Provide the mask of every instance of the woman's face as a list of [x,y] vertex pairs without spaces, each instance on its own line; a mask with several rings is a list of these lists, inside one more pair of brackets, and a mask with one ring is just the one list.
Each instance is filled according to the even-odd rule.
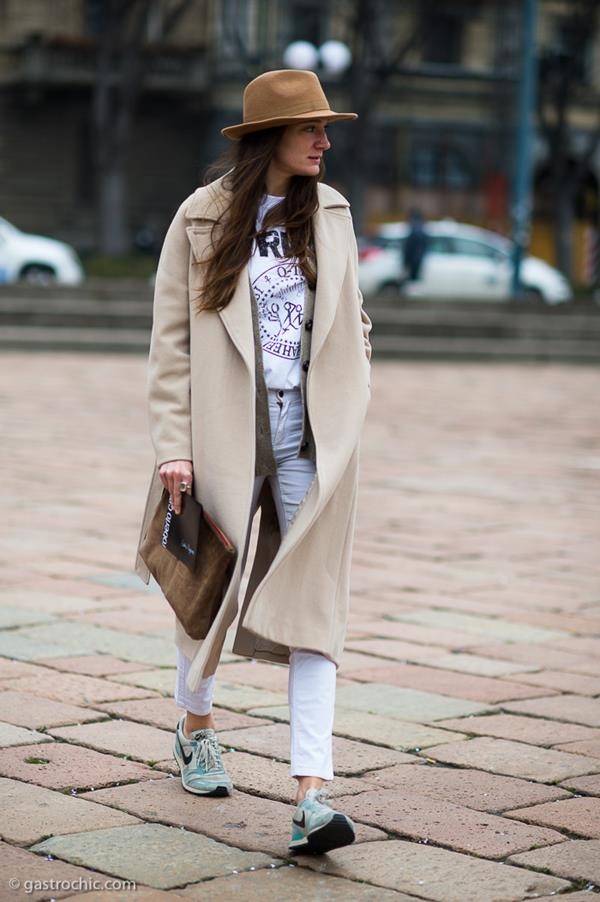
[[327,120],[323,119],[316,119],[289,125],[285,128],[275,151],[273,161],[280,175],[288,178],[295,175],[306,176],[318,176],[323,155],[331,146],[326,132]]

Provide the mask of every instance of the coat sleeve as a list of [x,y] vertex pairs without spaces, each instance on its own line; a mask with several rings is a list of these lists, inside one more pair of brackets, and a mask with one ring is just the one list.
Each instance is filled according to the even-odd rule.
[[159,260],[155,284],[152,331],[149,356],[147,389],[150,431],[158,465],[170,460],[192,460],[190,389],[190,311],[188,295],[188,281],[190,246],[186,231],[185,210],[188,198],[178,210],[167,232]]
[[358,265],[358,251],[356,238],[353,226],[351,221],[350,256],[357,287],[358,302],[359,306],[365,354],[370,363],[372,351],[372,347],[369,340],[369,335],[372,328],[372,323],[363,306],[363,296],[358,286],[359,282]]

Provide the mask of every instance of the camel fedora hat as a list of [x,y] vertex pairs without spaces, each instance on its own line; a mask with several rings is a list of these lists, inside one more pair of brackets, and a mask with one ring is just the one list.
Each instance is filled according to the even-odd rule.
[[245,88],[243,98],[243,122],[223,129],[221,134],[232,140],[238,140],[245,134],[298,121],[325,118],[329,121],[357,119],[356,113],[337,113],[331,109],[317,75],[313,71],[292,69],[269,71],[253,79]]

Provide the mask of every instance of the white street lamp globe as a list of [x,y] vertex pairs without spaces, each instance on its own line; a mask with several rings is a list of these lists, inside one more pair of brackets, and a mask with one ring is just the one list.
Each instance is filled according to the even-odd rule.
[[307,41],[296,41],[288,45],[283,55],[283,61],[287,68],[312,70],[316,68],[318,63],[318,52],[315,46],[311,43]]
[[338,40],[328,40],[322,44],[319,50],[319,55],[325,69],[332,74],[340,73],[346,70],[350,65],[352,58],[351,52],[347,45]]

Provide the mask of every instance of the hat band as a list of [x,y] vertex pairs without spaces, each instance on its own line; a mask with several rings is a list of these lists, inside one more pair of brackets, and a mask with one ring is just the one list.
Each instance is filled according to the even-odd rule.
[[[330,110],[326,98],[322,97],[319,101],[307,102],[304,98],[295,104],[286,104],[285,109],[280,110],[270,109],[268,114],[268,118],[285,118],[317,111]],[[263,109],[259,110],[252,110],[244,111],[244,124],[256,121],[260,121],[265,118]]]

